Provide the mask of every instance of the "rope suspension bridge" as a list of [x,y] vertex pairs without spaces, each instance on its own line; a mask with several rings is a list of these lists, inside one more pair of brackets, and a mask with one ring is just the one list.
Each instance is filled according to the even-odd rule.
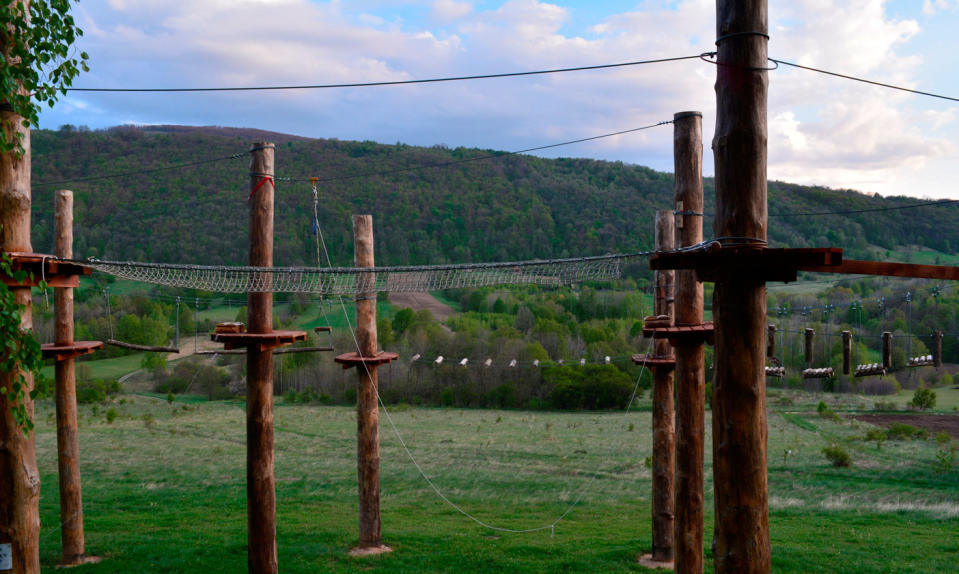
[[267,267],[212,266],[89,260],[76,263],[119,278],[171,287],[190,288],[222,293],[272,292],[338,295],[379,292],[423,292],[447,289],[507,285],[562,286],[589,280],[604,280],[618,278],[629,261],[649,256],[652,251],[578,258],[466,264],[359,268]]

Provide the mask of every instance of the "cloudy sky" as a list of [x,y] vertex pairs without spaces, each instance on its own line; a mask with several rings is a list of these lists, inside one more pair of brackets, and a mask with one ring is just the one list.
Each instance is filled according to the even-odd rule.
[[[82,0],[73,10],[85,34],[79,46],[90,54],[91,72],[77,79],[75,87],[198,87],[319,84],[403,80],[603,64],[692,55],[712,50],[715,37],[715,0],[557,0],[549,3],[532,0]],[[74,92],[41,116],[41,127],[56,128],[65,123],[99,128],[122,124],[173,124],[251,127],[313,137],[516,150],[639,127],[671,119],[674,111],[703,111],[706,173],[713,171],[709,145],[715,120],[714,65],[697,60],[681,62],[543,76],[373,88],[189,94],[101,94]],[[769,129],[769,177],[775,179],[893,195],[959,199],[959,126],[957,102],[903,93],[791,68],[770,72]],[[959,98],[954,54],[959,28],[959,0],[770,0],[770,57]],[[620,160],[672,172],[672,126],[549,150],[544,155]]]

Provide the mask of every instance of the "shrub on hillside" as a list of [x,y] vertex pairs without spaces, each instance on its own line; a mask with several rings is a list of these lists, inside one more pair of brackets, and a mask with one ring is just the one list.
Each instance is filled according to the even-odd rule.
[[584,367],[553,367],[543,370],[544,381],[552,386],[550,397],[554,407],[561,409],[606,409],[627,407],[633,387],[630,376],[612,365],[588,365]]
[[823,454],[832,465],[836,467],[847,467],[851,465],[851,455],[841,447],[837,445],[833,444],[822,449]]
[[94,380],[77,381],[76,387],[77,401],[80,404],[104,402],[109,396],[119,393],[121,389],[119,382],[116,380],[92,379]]
[[911,401],[908,404],[909,407],[919,410],[927,410],[934,407],[936,403],[936,393],[930,389],[920,385],[916,390]]
[[914,426],[904,423],[894,423],[888,430],[888,436],[889,440],[911,440],[915,438],[921,438],[924,432]]

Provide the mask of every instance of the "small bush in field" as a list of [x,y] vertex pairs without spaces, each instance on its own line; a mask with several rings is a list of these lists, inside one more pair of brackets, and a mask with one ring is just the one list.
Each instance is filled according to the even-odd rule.
[[822,451],[824,455],[834,467],[849,467],[851,464],[851,455],[841,447],[835,444],[823,448]]
[[916,390],[912,399],[908,404],[909,408],[914,408],[918,410],[927,410],[933,408],[936,403],[936,393],[930,389],[920,386]]

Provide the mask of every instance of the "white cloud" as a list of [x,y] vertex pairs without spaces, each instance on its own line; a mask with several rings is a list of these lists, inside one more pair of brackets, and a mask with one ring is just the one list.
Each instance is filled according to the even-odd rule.
[[472,4],[468,2],[458,2],[454,0],[436,0],[431,7],[431,18],[442,23],[448,23],[463,18],[472,12],[473,8]]
[[[697,54],[714,48],[714,0],[644,3],[642,8],[590,22],[572,22],[574,11],[561,1],[509,0],[486,9],[454,0],[415,3],[276,0],[267,4],[254,0],[112,0],[79,5],[81,24],[87,32],[81,47],[90,53],[92,72],[76,81],[83,86],[194,86],[314,84],[411,79],[598,64]],[[657,123],[684,109],[704,112],[705,168],[711,172],[709,142],[713,131],[715,66],[695,61],[521,78],[367,89],[188,95],[94,95],[70,96],[67,104],[43,115],[44,124],[117,124],[118,120],[247,126],[313,136],[518,149]],[[867,186],[865,190],[884,189],[921,166],[959,165],[951,139],[955,131],[955,107],[915,107],[916,97],[783,66],[769,75],[769,176],[838,187]],[[907,86],[917,87],[926,57],[908,56],[905,49],[924,33],[916,19],[891,17],[883,0],[771,0],[770,54],[790,61]],[[551,151],[553,155],[591,155],[672,169],[671,128],[661,128]],[[956,1],[928,0],[924,7],[940,13],[957,7]],[[431,21],[418,21],[411,6],[419,8]]]
[[959,6],[959,2],[952,0],[924,0],[922,10],[923,14],[929,16],[935,15],[937,12],[949,10],[955,10]]

